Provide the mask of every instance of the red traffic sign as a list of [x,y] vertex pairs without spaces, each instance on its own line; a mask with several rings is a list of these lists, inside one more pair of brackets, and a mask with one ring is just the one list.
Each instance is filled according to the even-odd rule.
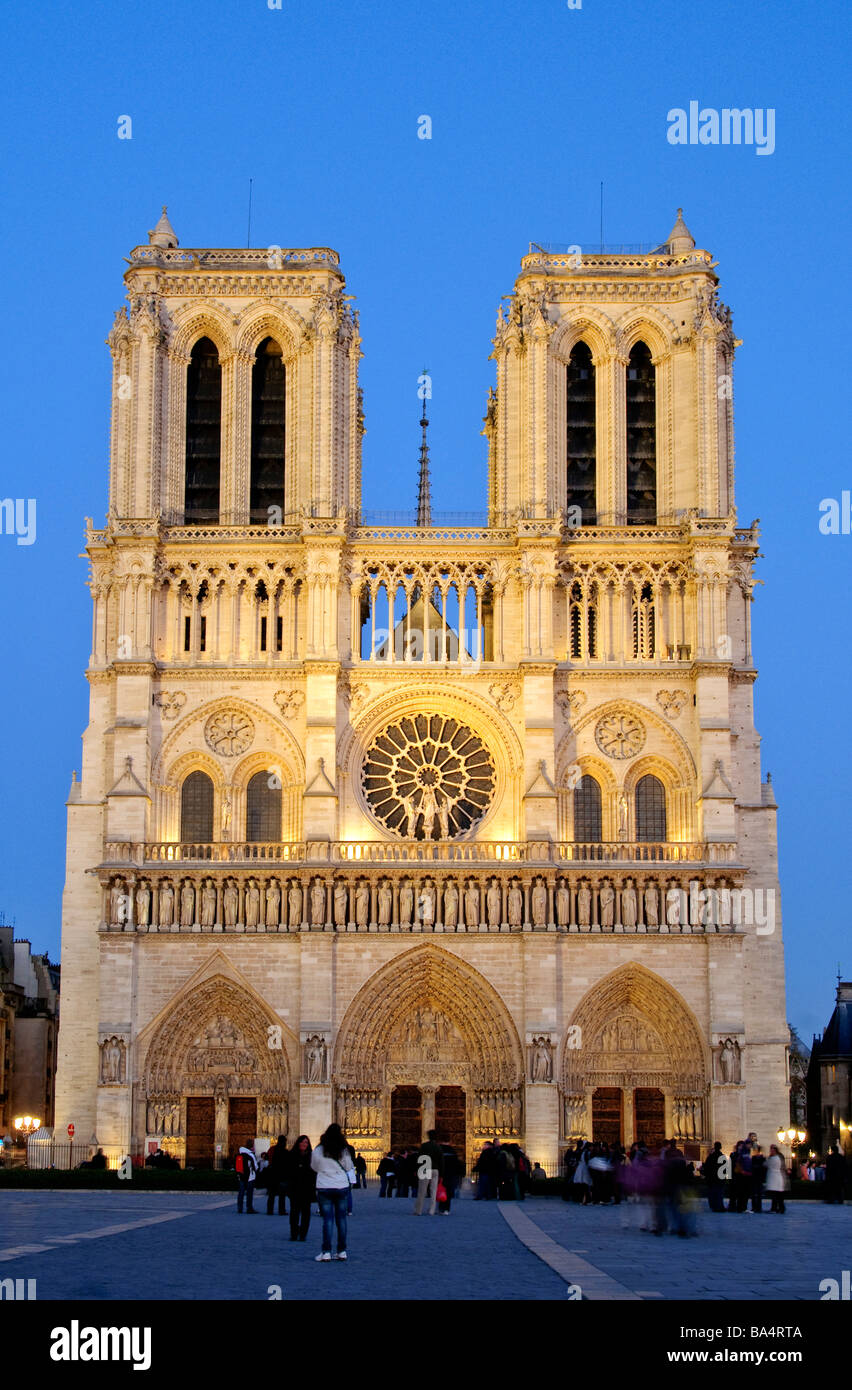
[[69,1123],[67,1127],[67,1131],[69,1138],[73,1138],[75,1131],[75,1127],[73,1123]]

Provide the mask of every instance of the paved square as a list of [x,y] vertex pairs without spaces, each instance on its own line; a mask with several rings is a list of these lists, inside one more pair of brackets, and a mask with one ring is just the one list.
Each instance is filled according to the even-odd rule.
[[580,1208],[557,1199],[530,1198],[521,1204],[476,1203],[467,1197],[454,1203],[451,1217],[415,1217],[411,1200],[379,1200],[375,1186],[355,1194],[355,1213],[350,1223],[348,1264],[316,1265],[322,1226],[314,1213],[307,1243],[290,1243],[287,1219],[266,1216],[263,1198],[254,1217],[236,1216],[235,1199],[218,1194],[179,1194],[7,1191],[1,1195],[0,1278],[36,1279],[37,1299],[267,1300],[271,1286],[280,1286],[282,1299],[406,1300],[423,1298],[567,1301],[572,1283],[590,1300],[820,1299],[820,1280],[840,1277],[852,1257],[852,1207],[827,1207],[818,1203],[790,1203],[785,1217],[700,1213],[698,1239],[657,1238],[636,1228],[638,1209],[633,1206]]

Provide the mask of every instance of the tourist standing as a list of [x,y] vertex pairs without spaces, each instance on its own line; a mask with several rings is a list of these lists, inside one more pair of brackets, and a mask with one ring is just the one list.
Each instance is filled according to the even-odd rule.
[[430,1205],[430,1215],[436,1214],[437,1192],[438,1183],[443,1171],[443,1152],[437,1141],[436,1130],[430,1129],[427,1133],[427,1139],[420,1147],[417,1157],[417,1170],[418,1182],[415,1212],[418,1216],[422,1214],[425,1200],[428,1194]]
[[268,1150],[267,1189],[267,1214],[274,1214],[276,1196],[278,1198],[280,1215],[286,1215],[286,1174],[288,1154],[286,1143],[286,1136],[279,1136],[278,1141]]
[[777,1145],[772,1143],[766,1165],[766,1190],[771,1198],[770,1212],[782,1214],[785,1212],[784,1194],[787,1180],[785,1163],[782,1155]]
[[825,1201],[832,1204],[836,1203],[843,1204],[846,1175],[846,1161],[836,1145],[831,1147],[830,1152],[825,1162]]
[[394,1156],[389,1150],[379,1163],[377,1171],[380,1181],[380,1190],[378,1194],[380,1198],[393,1196],[393,1190],[396,1174],[396,1161]]
[[729,1161],[723,1150],[720,1142],[716,1141],[711,1151],[707,1156],[701,1170],[707,1186],[708,1203],[710,1211],[717,1212],[724,1212],[724,1183]]
[[257,1161],[254,1151],[254,1141],[250,1139],[239,1149],[236,1161],[236,1169],[238,1180],[237,1210],[238,1214],[243,1214],[244,1202],[247,1214],[254,1214],[253,1200],[258,1168]]
[[492,1200],[496,1195],[496,1172],[497,1156],[492,1141],[486,1140],[473,1170],[478,1179],[476,1201],[483,1200]]
[[357,1186],[366,1190],[367,1184],[367,1167],[366,1160],[360,1152],[356,1156],[355,1163],[355,1167],[357,1178]]
[[[322,1136],[320,1142],[310,1155],[311,1167],[316,1174],[317,1197],[323,1222],[321,1253],[314,1258],[319,1262],[329,1262],[332,1258],[347,1261],[347,1213],[350,1184],[349,1173],[354,1171],[354,1165],[339,1124],[330,1124]],[[332,1237],[336,1226],[337,1253],[332,1257]]]
[[752,1213],[762,1213],[762,1200],[766,1171],[766,1160],[761,1147],[756,1145],[751,1155],[751,1207]]
[[290,1241],[305,1241],[310,1226],[311,1208],[316,1195],[316,1175],[311,1165],[312,1146],[307,1135],[300,1135],[291,1150],[287,1153],[286,1172],[287,1188],[290,1200]]

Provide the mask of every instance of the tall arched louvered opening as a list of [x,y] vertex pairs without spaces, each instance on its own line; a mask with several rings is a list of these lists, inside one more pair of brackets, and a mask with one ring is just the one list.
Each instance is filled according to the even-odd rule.
[[187,376],[186,415],[186,443],[184,517],[186,524],[219,523],[220,510],[221,414],[222,383],[218,352],[213,342],[207,337],[201,339],[193,346]]
[[285,398],[286,374],[281,347],[271,338],[266,338],[257,348],[252,374],[250,496],[250,518],[252,523],[268,523],[276,517],[271,508],[278,508],[283,516],[285,501]]
[[184,843],[210,843],[213,838],[213,784],[211,778],[203,771],[194,771],[187,776],[182,785],[181,790],[180,840]]
[[601,789],[598,782],[593,776],[586,774],[580,780],[574,790],[574,841],[585,843],[599,843],[602,839]]
[[642,342],[637,342],[631,351],[628,362],[626,385],[627,483],[627,523],[631,525],[655,524],[657,519],[656,406],[655,369],[648,346]]
[[595,525],[597,518],[596,491],[596,416],[595,371],[591,351],[585,342],[579,341],[572,349],[566,371],[567,430],[566,435],[566,506],[580,508],[580,525]]
[[271,770],[264,770],[253,775],[248,784],[246,800],[246,841],[254,843],[278,842],[281,838],[282,814],[282,795],[280,778]]
[[661,843],[666,841],[667,829],[665,790],[659,779],[650,773],[639,779],[635,791],[636,841]]

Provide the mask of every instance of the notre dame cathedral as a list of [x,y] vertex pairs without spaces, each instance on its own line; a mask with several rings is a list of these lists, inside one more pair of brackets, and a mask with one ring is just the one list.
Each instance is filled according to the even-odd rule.
[[416,525],[365,525],[361,495],[360,327],[335,252],[326,248],[182,249],[165,212],[127,263],[127,301],[107,337],[113,365],[108,519],[86,533],[93,611],[89,722],[69,798],[56,1134],[92,1135],[112,1156],[161,1146],[192,1166],[220,1164],[246,1136],[318,1134],[335,1117],[368,1158],[435,1127],[469,1159],[487,1136],[516,1139],[547,1166],[577,1137],[728,1145],[751,1129],[767,1142],[788,1114],[787,1040],[774,793],[761,774],[750,622],[758,528],[738,526],[734,505],[733,332],[711,254],[697,247],[680,214],[666,242],[637,253],[558,254],[530,246],[492,343],[497,375],[484,414],[489,454],[487,525],[441,525],[431,516],[425,414]]

